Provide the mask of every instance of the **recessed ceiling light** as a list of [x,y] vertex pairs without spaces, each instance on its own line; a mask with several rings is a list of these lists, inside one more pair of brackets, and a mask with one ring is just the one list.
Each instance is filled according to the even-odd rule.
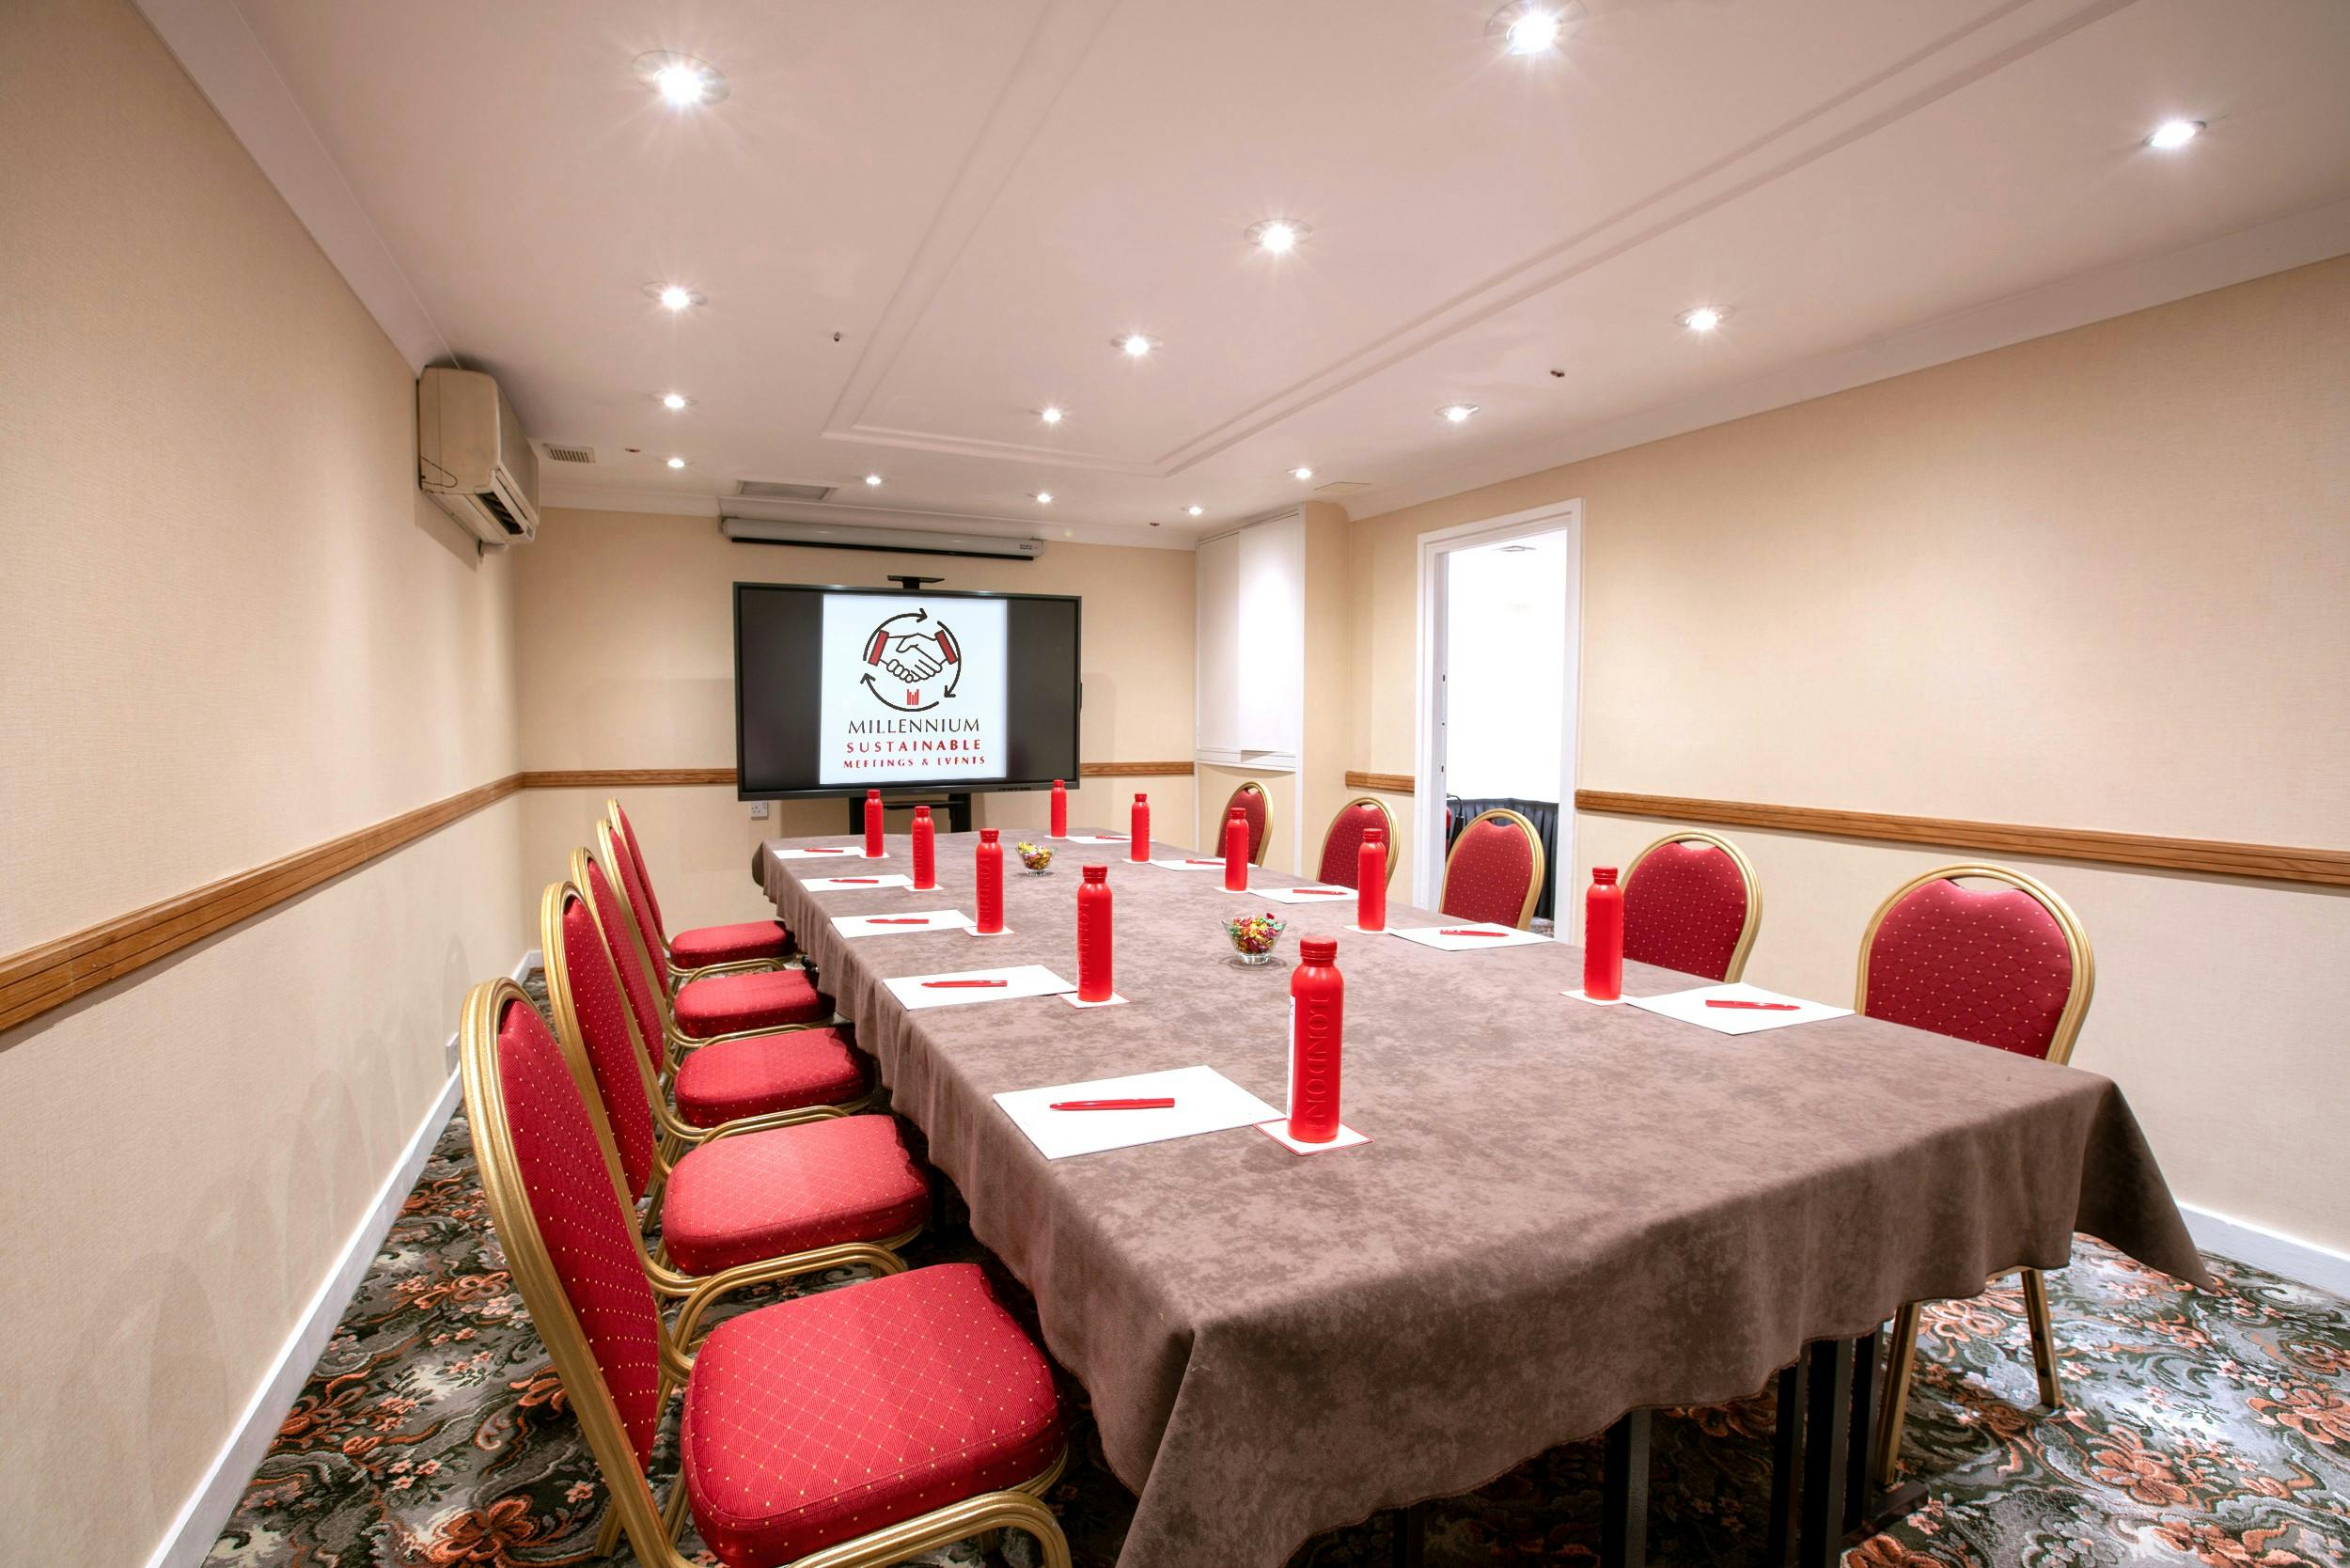
[[1191,505],[1186,510],[1189,516],[1198,517],[1203,515],[1204,508],[1198,505]]
[[1479,405],[1461,403],[1451,403],[1444,406],[1436,411],[1439,416],[1449,423],[1458,424],[1465,423],[1479,411]]
[[882,476],[877,473],[870,473],[864,477],[863,482],[870,487],[879,487],[884,481]]
[[1044,424],[1055,425],[1061,423],[1065,416],[1065,411],[1056,405],[1049,405],[1039,411],[1039,417]]
[[1310,226],[1299,220],[1287,218],[1269,218],[1249,226],[1245,235],[1250,242],[1267,252],[1281,254],[1289,252],[1312,232]]
[[1032,498],[1039,504],[1047,505],[1051,504],[1054,498],[1053,494],[1048,491],[1034,493]]
[[707,298],[699,291],[680,283],[646,283],[644,292],[669,311],[679,312],[705,304]]
[[661,400],[663,406],[666,409],[673,412],[681,411],[689,406],[691,400],[682,394],[673,391],[664,395]]
[[1680,319],[1683,324],[1691,331],[1703,334],[1712,332],[1719,326],[1728,314],[1727,307],[1700,306],[1684,313]]
[[686,460],[679,456],[671,456],[666,461],[666,466],[673,470],[682,469],[687,466]]
[[639,55],[634,63],[634,73],[673,108],[682,109],[714,104],[728,96],[729,87],[723,74],[695,56],[668,51],[653,51]]
[[1301,481],[1308,480],[1313,478],[1314,470],[1309,466],[1301,465],[1290,470],[1291,477]]
[[2147,145],[2158,150],[2174,150],[2184,147],[2197,137],[2206,128],[2203,121],[2174,118],[2163,122],[2147,139]]
[[1130,357],[1139,358],[1147,356],[1161,345],[1160,340],[1141,333],[1133,333],[1120,336],[1113,340],[1114,346]]
[[1573,25],[1580,23],[1586,11],[1579,0],[1512,0],[1492,16],[1487,25],[1488,34],[1500,36],[1505,53],[1525,57],[1553,52]]

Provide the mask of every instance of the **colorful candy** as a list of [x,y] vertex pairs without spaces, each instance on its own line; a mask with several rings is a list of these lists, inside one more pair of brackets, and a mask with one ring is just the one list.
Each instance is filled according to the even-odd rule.
[[1023,840],[1015,844],[1015,850],[1025,868],[1032,874],[1043,874],[1047,870],[1054,856],[1054,850],[1048,845],[1042,845]]
[[1269,912],[1263,914],[1230,917],[1224,922],[1228,935],[1234,948],[1246,960],[1261,961],[1269,956],[1286,924]]

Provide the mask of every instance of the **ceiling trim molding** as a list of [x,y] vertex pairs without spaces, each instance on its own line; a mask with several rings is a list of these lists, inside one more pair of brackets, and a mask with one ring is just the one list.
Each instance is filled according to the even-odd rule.
[[408,363],[418,371],[429,364],[462,364],[233,0],[135,0],[148,22]]
[[1360,520],[1869,384],[2350,253],[2350,198],[2162,254],[2081,274],[1795,363],[1737,384],[1505,450],[1421,478],[1380,486],[1348,496],[1349,515]]
[[731,516],[955,532],[1064,543],[1186,551],[1195,549],[1200,529],[1056,522],[944,510],[878,508],[829,502],[779,502],[670,492],[657,489],[556,482],[542,483],[539,502],[541,510],[592,510],[715,519]]

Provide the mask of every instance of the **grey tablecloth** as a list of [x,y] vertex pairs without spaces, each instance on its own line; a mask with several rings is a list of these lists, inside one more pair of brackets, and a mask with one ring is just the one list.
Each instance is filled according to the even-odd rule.
[[[1860,1017],[1729,1038],[1626,1007],[1596,1008],[1559,995],[1581,980],[1579,950],[1558,944],[1455,954],[1345,932],[1353,902],[1283,907],[1285,960],[1303,933],[1336,933],[1347,990],[1343,1115],[1371,1144],[1302,1158],[1249,1129],[1058,1161],[1045,1161],[991,1101],[996,1091],[1204,1063],[1281,1105],[1289,967],[1238,967],[1219,926],[1226,915],[1268,907],[1223,891],[1220,876],[1126,864],[1120,848],[1063,845],[1050,877],[1007,876],[1007,937],[940,933],[841,940],[827,916],[952,906],[972,911],[974,835],[939,839],[940,892],[807,892],[799,878],[874,868],[755,855],[754,870],[878,1061],[894,1101],[969,1201],[974,1231],[1036,1294],[1048,1349],[1089,1388],[1109,1463],[1140,1498],[1120,1568],[1276,1568],[1305,1537],[1392,1505],[1470,1489],[1551,1445],[1596,1433],[1631,1407],[1722,1401],[1752,1392],[1810,1340],[1864,1334],[1907,1299],[1971,1295],[1998,1269],[2064,1264],[2076,1228],[2184,1279],[2208,1282],[2155,1163],[2117,1086],[2094,1074]],[[1049,997],[905,1012],[880,982],[885,977],[1037,962],[1073,979],[1076,866],[1088,858],[1113,862],[1118,989],[1133,1005],[1083,1011]],[[1632,964],[1625,983],[1636,996],[1695,984],[1691,978]],[[887,870],[908,870],[906,840],[892,838]],[[1391,905],[1391,927],[1436,917]]]

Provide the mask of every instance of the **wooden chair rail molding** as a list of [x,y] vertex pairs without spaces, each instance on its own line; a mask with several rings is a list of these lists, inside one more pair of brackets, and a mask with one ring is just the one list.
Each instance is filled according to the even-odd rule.
[[[22,1024],[392,852],[525,789],[595,789],[734,785],[735,769],[720,768],[536,770],[515,773],[57,939],[0,958],[0,1031]],[[1189,776],[1194,765],[1187,761],[1081,763],[1080,777]]]
[[2135,868],[2350,887],[2350,851],[2203,839],[1599,791],[1576,791],[1575,808],[1584,812],[1719,825],[1737,825],[1806,834],[2127,866]]
[[1347,789],[1410,794],[1417,791],[1414,776],[1349,771],[1344,776]]

